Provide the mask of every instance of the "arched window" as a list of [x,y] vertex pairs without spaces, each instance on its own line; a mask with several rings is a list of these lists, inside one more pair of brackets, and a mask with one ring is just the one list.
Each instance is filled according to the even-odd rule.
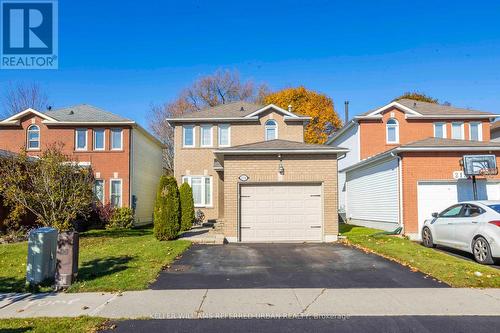
[[398,143],[399,141],[399,128],[397,120],[392,118],[387,121],[386,128],[387,136],[386,134],[386,139],[387,143]]
[[271,120],[266,121],[265,126],[265,141],[277,139],[278,137],[278,133],[277,124],[275,120],[269,119]]
[[36,125],[30,125],[27,130],[27,149],[39,149],[40,147],[40,130],[38,126]]

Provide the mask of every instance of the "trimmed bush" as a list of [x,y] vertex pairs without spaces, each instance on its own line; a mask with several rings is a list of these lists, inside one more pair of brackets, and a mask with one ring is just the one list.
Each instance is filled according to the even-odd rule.
[[106,225],[106,229],[130,229],[133,225],[134,217],[133,210],[128,207],[120,207],[122,208],[117,207],[112,210],[111,217]]
[[170,240],[176,238],[180,230],[181,216],[179,192],[176,179],[174,177],[165,175],[160,178],[154,212],[154,235],[159,240]]
[[183,183],[179,189],[180,194],[181,210],[181,231],[185,231],[191,228],[195,218],[194,203],[193,197],[192,190],[188,183]]

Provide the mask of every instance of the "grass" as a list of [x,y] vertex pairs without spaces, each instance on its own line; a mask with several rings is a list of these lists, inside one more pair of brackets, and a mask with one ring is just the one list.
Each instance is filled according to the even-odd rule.
[[102,329],[111,328],[107,323],[106,319],[95,317],[78,317],[76,318],[38,318],[16,319],[4,319],[0,320],[0,332],[31,332],[42,333],[65,332],[83,333],[86,332],[97,332]]
[[[342,224],[340,227],[341,234],[347,237],[347,242],[352,245],[367,251],[375,253],[398,262],[413,269],[420,271],[433,277],[453,287],[465,287],[500,288],[500,270],[495,268],[458,258],[431,248],[427,248],[416,242],[414,242],[402,237],[390,236],[382,236],[372,237],[373,234],[380,231],[368,228]],[[477,272],[481,273],[481,276],[477,276]]]
[[[150,283],[154,281],[162,267],[171,262],[189,247],[190,243],[184,240],[165,241],[161,242],[155,239],[151,228],[140,228],[142,229],[119,230],[94,230],[80,234],[80,252],[78,280],[67,291],[72,292],[109,291],[141,290],[146,289]],[[0,292],[20,292],[25,291],[26,257],[27,253],[27,242],[0,245]],[[47,287],[40,290],[46,291]]]

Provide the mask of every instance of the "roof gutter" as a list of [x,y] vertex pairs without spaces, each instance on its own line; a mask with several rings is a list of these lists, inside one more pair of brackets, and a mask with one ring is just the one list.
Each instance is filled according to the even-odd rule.
[[257,117],[244,118],[242,117],[230,117],[226,118],[166,118],[165,120],[169,123],[179,123],[200,122],[254,122],[259,120],[259,118]]
[[215,150],[213,154],[226,155],[248,155],[257,154],[261,155],[272,154],[332,154],[347,153],[348,149],[343,148],[339,149],[318,149],[314,150],[310,149],[265,149],[257,150],[259,149],[251,150]]
[[344,126],[329,139],[327,141],[325,144],[328,145],[330,144],[345,132],[349,129],[356,123],[357,123],[356,118],[355,116],[354,119],[353,119],[347,123],[348,124]]
[[42,123],[48,126],[58,126],[79,125],[88,125],[92,126],[107,125],[113,126],[114,125],[133,125],[137,123],[134,121],[120,121],[114,122],[106,121],[102,122],[86,121],[56,121],[58,122],[51,121],[47,121],[43,120]]
[[446,115],[406,115],[407,120],[408,119],[489,119],[493,119],[499,117],[500,117],[500,115],[493,114],[479,115],[450,115],[448,114]]

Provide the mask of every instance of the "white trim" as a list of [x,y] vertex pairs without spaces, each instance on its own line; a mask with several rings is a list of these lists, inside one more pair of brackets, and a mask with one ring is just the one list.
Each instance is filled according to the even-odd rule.
[[330,154],[347,153],[349,150],[345,148],[340,148],[336,149],[318,149],[314,150],[300,149],[288,149],[256,150],[215,150],[213,154],[220,154],[225,155],[234,154],[241,155],[264,154],[288,154],[286,153],[293,154]]
[[164,119],[169,123],[184,122],[184,123],[197,122],[203,122],[207,121],[214,122],[225,122],[229,123],[234,122],[250,122],[257,121],[260,119],[257,117],[246,118],[244,117],[228,117],[226,118],[168,118]]
[[440,114],[442,115],[423,115],[419,116],[409,115],[406,116],[407,119],[423,119],[421,118],[428,119],[489,119],[493,119],[499,117],[500,117],[500,115],[495,114],[483,115],[462,115],[458,114],[454,115],[446,115]]
[[[275,140],[279,138],[278,129],[278,123],[276,120],[272,119],[267,119],[269,120],[266,120],[264,128],[265,132],[265,138],[264,136],[265,141]],[[268,132],[267,134],[268,129],[273,129],[274,127],[275,132],[275,136],[273,139],[269,139],[268,136]],[[273,122],[275,124],[273,125],[268,125],[269,122]]]
[[[88,129],[86,128],[76,128],[75,131],[75,151],[87,151],[88,149]],[[80,132],[81,131],[85,131],[85,145],[83,148],[79,148],[78,145],[78,132]]]
[[472,140],[472,125],[477,125],[478,127],[478,140],[476,141],[483,141],[483,137],[482,128],[483,126],[482,122],[469,122],[469,140],[473,141]]
[[325,144],[328,145],[332,144],[333,142],[334,141],[341,137],[343,133],[344,133],[354,125],[358,123],[354,120],[352,120],[350,121],[336,132],[333,135],[330,139],[329,138]]
[[[123,128],[111,128],[110,131],[110,149],[113,151],[120,151],[124,149],[123,144]],[[113,147],[114,141],[113,136],[113,132],[117,132],[119,129],[120,133],[120,148],[115,148]]]
[[434,137],[438,138],[436,135],[436,125],[442,125],[443,127],[443,137],[439,137],[439,138],[443,138],[446,139],[447,137],[447,123],[445,122],[434,122],[433,125],[434,133]]
[[120,198],[118,207],[122,207],[123,205],[123,180],[120,178],[111,178],[109,182],[109,202],[111,205],[112,201],[112,194],[113,196],[112,188],[112,184],[117,181],[120,182]]
[[[230,147],[231,145],[231,125],[229,124],[220,124],[216,127],[218,127],[218,143],[217,141],[218,147]],[[221,136],[221,126],[226,127],[228,131],[228,142],[226,145],[222,145],[220,140]]]
[[[181,184],[185,182],[187,179],[187,182],[192,189],[192,178],[200,178],[201,182],[201,195],[202,203],[194,203],[195,208],[213,208],[213,203],[214,199],[213,196],[214,192],[213,187],[213,177],[211,176],[199,175],[186,175],[181,177]],[[210,180],[210,202],[208,203],[205,202],[206,192],[205,186],[205,182],[206,178]]]
[[45,114],[35,110],[31,108],[29,108],[25,110],[15,114],[10,117],[5,119],[0,122],[3,123],[10,123],[14,120],[21,118],[25,115],[29,113],[32,113],[50,122],[57,122],[57,120]]
[[[464,123],[463,121],[457,121],[455,122],[451,122],[451,129],[450,138],[452,139],[465,140],[465,136]],[[457,138],[453,137],[453,125],[460,124],[461,128],[461,138]]]
[[273,104],[268,104],[270,105],[265,106],[260,109],[257,110],[250,114],[245,116],[244,118],[250,118],[256,116],[261,113],[268,110],[269,109],[275,109],[275,110],[284,114],[292,118],[300,118],[297,115],[279,107]]
[[[194,125],[183,125],[182,128],[182,147],[185,148],[194,148],[196,145],[196,126]],[[191,128],[192,130],[192,145],[186,145],[185,140],[186,135],[185,132],[186,128]]]
[[[389,144],[398,144],[399,142],[399,123],[397,119],[395,118],[391,118],[387,120],[386,125],[386,143]],[[389,141],[389,127],[394,128],[395,128],[395,140],[393,141]],[[395,124],[389,124],[389,120],[390,122],[391,120],[395,121]]]
[[[41,149],[41,133],[40,126],[36,124],[32,124],[27,128],[26,133],[26,150],[31,151],[37,151]],[[33,127],[37,127],[38,137],[38,147],[34,148],[31,148],[29,144],[30,140],[29,141],[29,136],[30,128],[32,128]]]
[[[104,128],[94,128],[92,129],[93,135],[93,150],[96,151],[104,151],[106,148],[106,129]],[[103,135],[103,147],[101,148],[96,148],[96,135],[97,131],[102,131]]]
[[392,107],[395,107],[406,113],[412,114],[413,115],[417,115],[421,116],[422,115],[418,112],[395,101],[392,102],[378,109],[373,111],[367,115],[365,116],[360,116],[363,117],[369,117],[374,116],[381,113],[386,110]]
[[[202,124],[204,125],[200,125],[200,147],[205,147],[203,148],[209,147],[213,147],[213,125],[211,124]],[[203,143],[203,138],[204,138],[203,134],[203,130],[207,128],[211,129],[210,130],[210,141],[208,145],[204,144]]]
[[312,117],[305,116],[301,117],[297,116],[298,117],[293,117],[285,115],[284,118],[283,116],[284,121],[307,121],[312,119]]

